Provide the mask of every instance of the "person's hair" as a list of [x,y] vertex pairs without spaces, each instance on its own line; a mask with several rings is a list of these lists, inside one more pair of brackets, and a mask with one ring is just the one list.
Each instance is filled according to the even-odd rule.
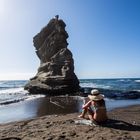
[[105,108],[105,103],[104,99],[100,100],[94,102],[99,106],[104,106]]

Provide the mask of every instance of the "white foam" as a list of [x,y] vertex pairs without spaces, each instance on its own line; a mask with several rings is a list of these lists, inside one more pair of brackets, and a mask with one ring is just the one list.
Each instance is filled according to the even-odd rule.
[[136,80],[134,81],[140,83],[140,80]]
[[24,93],[22,94],[27,94],[28,92],[23,89],[25,88],[20,88],[22,87],[18,88],[13,88],[0,90],[0,94],[19,94]]
[[7,82],[4,81],[0,81],[0,85],[2,85]]
[[2,104],[6,103],[4,104],[8,103],[9,104],[8,102],[15,103],[13,102],[18,102],[28,100],[32,100],[38,98],[45,97],[45,95],[30,95],[29,96],[28,91],[24,90],[24,88],[14,88],[10,89],[0,90],[0,103]]
[[134,90],[132,91],[140,92],[140,90]]
[[25,100],[33,100],[33,99],[45,97],[45,95],[39,95],[41,94],[37,95],[29,95],[25,97]]
[[80,86],[83,87],[95,87],[97,85],[94,83],[80,83]]
[[82,87],[86,87],[97,88],[110,89],[111,89],[111,86],[105,85],[100,85],[102,84],[98,85],[100,84],[90,83],[80,83],[81,88]]

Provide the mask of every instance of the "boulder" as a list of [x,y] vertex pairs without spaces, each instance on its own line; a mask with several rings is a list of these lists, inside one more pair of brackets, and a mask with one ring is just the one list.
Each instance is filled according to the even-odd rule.
[[33,39],[34,46],[36,50],[36,53],[40,60],[40,66],[39,66],[37,74],[32,78],[30,80],[25,86],[25,90],[29,90],[29,93],[36,94],[47,94],[54,95],[69,94],[73,94],[78,91],[79,91],[79,81],[77,77],[74,72],[74,62],[73,57],[71,51],[67,48],[68,44],[67,42],[68,34],[65,30],[66,25],[63,20],[57,18],[59,17],[57,15],[56,17],[50,20],[49,22]]

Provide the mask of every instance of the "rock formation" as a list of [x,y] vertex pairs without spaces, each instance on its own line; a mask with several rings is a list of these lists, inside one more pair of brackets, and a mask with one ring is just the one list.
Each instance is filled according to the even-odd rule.
[[74,60],[73,60],[71,51],[67,48],[68,43],[67,42],[68,35],[65,29],[66,24],[60,19],[58,19],[58,14],[57,16],[49,21],[48,25],[43,28],[33,39],[33,41],[36,51],[36,53],[40,60],[40,67],[38,68],[38,72],[35,77],[31,78],[28,84],[24,86],[26,91],[27,89],[30,93],[37,94],[48,94],[53,95],[68,94],[72,94],[78,91],[79,91],[79,82],[74,72]]

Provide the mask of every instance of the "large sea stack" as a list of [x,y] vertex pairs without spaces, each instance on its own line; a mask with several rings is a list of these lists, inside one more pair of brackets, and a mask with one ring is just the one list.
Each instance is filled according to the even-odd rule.
[[51,19],[47,25],[33,38],[33,42],[36,50],[36,53],[40,60],[40,66],[37,73],[35,77],[31,78],[27,85],[25,86],[25,90],[29,90],[29,93],[36,94],[56,95],[67,94],[73,94],[78,91],[79,91],[79,81],[74,72],[74,62],[71,51],[67,48],[68,44],[67,42],[68,34],[65,30],[66,25],[62,19],[58,19],[58,16],[55,16],[55,18]]

